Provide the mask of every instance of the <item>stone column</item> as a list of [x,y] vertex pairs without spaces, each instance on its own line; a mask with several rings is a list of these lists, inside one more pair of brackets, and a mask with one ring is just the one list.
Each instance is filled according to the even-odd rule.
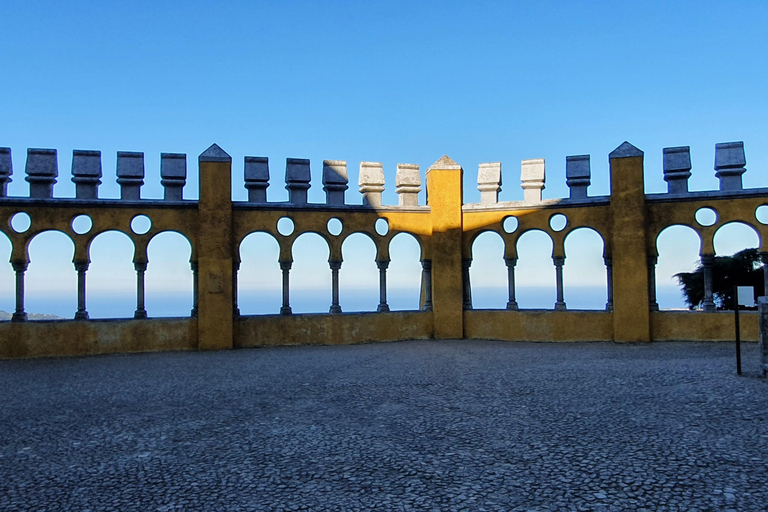
[[566,156],[566,183],[570,191],[570,199],[586,199],[588,188],[591,183],[591,176],[590,155]]
[[421,192],[421,179],[418,165],[414,164],[406,164],[398,163],[396,170],[396,192],[399,198],[398,203],[400,207],[413,207],[418,206],[418,193]]
[[505,258],[505,263],[507,267],[508,279],[508,297],[509,297],[506,308],[508,310],[519,310],[518,304],[516,301],[515,278],[515,269],[517,258]]
[[85,320],[89,318],[86,308],[86,273],[89,266],[89,261],[75,261],[74,265],[77,272],[78,280],[77,278],[78,291],[77,295],[78,299],[78,308],[75,316],[75,320]]
[[649,293],[649,305],[650,311],[658,311],[659,307],[656,296],[656,279],[655,268],[658,260],[657,256],[648,256],[647,261],[648,271]]
[[25,170],[27,175],[25,179],[30,184],[30,198],[53,198],[53,188],[57,181],[58,174],[57,151],[54,149],[43,149],[29,148],[27,152],[27,157]]
[[24,302],[25,296],[24,281],[25,283],[24,275],[28,267],[28,262],[24,261],[13,261],[12,265],[15,272],[16,298],[16,308],[11,320],[13,322],[22,322],[27,320],[27,315],[24,309]]
[[359,192],[364,195],[362,205],[376,208],[382,206],[382,193],[384,189],[385,181],[383,170],[383,164],[379,162],[361,162],[359,168],[359,178],[358,182],[359,188]]
[[199,315],[199,271],[198,273],[199,266],[197,261],[190,261],[190,264],[193,276],[193,307],[191,311],[191,317],[197,318]]
[[12,182],[11,175],[13,174],[11,153],[11,149],[7,147],[0,147],[0,198],[7,197],[7,184]]
[[470,270],[472,259],[462,259],[462,277],[463,299],[463,310],[472,310],[472,298],[471,291]]
[[333,260],[328,262],[331,268],[332,280],[332,304],[328,313],[337,314],[343,312],[339,304],[339,272],[342,262],[338,260]]
[[267,157],[258,157],[246,156],[244,159],[244,185],[248,192],[248,201],[255,203],[267,203],[267,189],[269,185],[269,163]]
[[348,188],[347,162],[340,160],[323,160],[323,179],[322,177],[323,188],[326,194],[326,205],[345,205],[345,192]]
[[759,328],[759,343],[760,365],[760,370],[763,378],[765,378],[768,371],[768,297],[763,296],[758,298]]
[[117,152],[117,182],[121,188],[121,200],[140,200],[141,192],[141,188],[144,182],[145,173],[143,152]]
[[556,280],[556,292],[557,296],[554,310],[563,311],[568,309],[564,300],[563,281],[563,275],[564,257],[553,257],[553,261],[555,266]]
[[310,159],[286,158],[286,171],[285,176],[286,188],[289,192],[289,202],[292,204],[302,205],[307,204],[308,192],[310,185],[311,178]]
[[433,306],[432,301],[432,278],[431,276],[432,260],[421,260],[422,268],[422,305],[421,307],[423,311],[432,311]]
[[[140,319],[147,318],[147,313],[145,307],[145,273],[147,266],[147,262],[134,262],[134,266],[137,276],[137,307],[133,317],[136,319]],[[193,271],[193,283],[196,283],[196,272]],[[197,285],[193,284],[193,289]],[[195,316],[193,309],[193,316]]]
[[[186,154],[161,153],[161,184],[164,188],[164,200],[169,201],[183,201],[183,189],[186,183],[187,171]],[[229,180],[231,183],[231,176]]]
[[732,142],[728,143],[720,143],[715,145],[715,176],[720,180],[720,191],[737,190],[742,190],[742,176],[746,171],[746,162],[743,142]]
[[292,261],[280,261],[279,263],[282,273],[282,305],[280,311],[281,315],[292,315],[292,310],[290,306],[289,296],[290,280],[290,275],[289,273],[292,266]]
[[481,194],[480,204],[485,205],[492,205],[498,203],[498,195],[501,190],[502,181],[501,162],[494,162],[492,163],[483,163],[479,164],[478,173],[478,189]]
[[379,270],[379,276],[380,298],[379,304],[377,308],[377,312],[389,312],[390,309],[387,303],[387,285],[386,274],[388,266],[390,262],[389,260],[377,260],[377,266]]
[[713,283],[712,268],[714,264],[715,255],[710,254],[701,255],[701,262],[703,270],[704,286],[704,299],[702,302],[702,310],[704,311],[711,312],[716,311],[716,306],[713,299]]
[[102,172],[101,155],[101,151],[95,151],[73,150],[72,173],[72,181],[76,187],[76,199],[98,199],[98,187],[101,183]]
[[521,186],[524,192],[524,204],[534,204],[542,202],[542,191],[545,187],[545,160],[541,158],[539,159],[533,159],[523,160],[521,164]]
[[688,180],[691,175],[690,149],[687,145],[683,147],[663,148],[663,165],[664,179],[667,183],[668,193],[673,194],[688,194]]
[[604,260],[606,268],[607,290],[607,296],[606,311],[612,312],[614,307],[613,302],[613,271],[612,258],[606,257],[605,256]]

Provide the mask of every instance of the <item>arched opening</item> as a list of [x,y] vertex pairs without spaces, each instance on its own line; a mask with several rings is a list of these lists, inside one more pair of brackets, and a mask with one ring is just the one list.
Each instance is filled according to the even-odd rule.
[[687,226],[679,225],[673,225],[664,229],[657,238],[656,243],[658,258],[655,271],[656,287],[656,299],[660,309],[688,309],[680,284],[675,276],[677,273],[693,272],[699,263],[701,243],[699,235],[695,230]]
[[516,244],[518,257],[517,264],[515,271],[516,299],[521,309],[553,309],[557,298],[555,268],[552,258],[553,242],[548,234],[539,230],[530,230],[521,235]]
[[319,234],[308,232],[297,237],[292,247],[293,264],[290,275],[290,303],[294,313],[328,313],[332,301],[331,272],[328,261],[329,257],[329,248],[327,243]]
[[504,241],[498,233],[489,231],[482,233],[475,238],[472,245],[472,260],[470,268],[470,282],[472,297],[472,305],[474,309],[505,309],[508,298],[507,270],[504,258]]
[[713,243],[716,256],[731,256],[745,249],[757,249],[760,244],[759,236],[755,229],[747,224],[740,222],[731,222],[719,227],[714,236]]
[[96,236],[91,243],[89,250],[90,263],[87,273],[86,285],[87,293],[87,307],[90,318],[118,318],[133,317],[136,306],[136,274],[133,263],[133,259],[135,250],[133,242],[126,234],[116,231],[107,231]]
[[604,241],[598,232],[590,228],[577,228],[566,235],[564,252],[566,256],[563,272],[564,296],[568,309],[579,309],[604,310],[607,302],[607,276],[604,258]]
[[409,233],[399,233],[390,240],[389,251],[391,261],[387,273],[387,282],[388,286],[387,299],[391,311],[398,310],[406,310],[410,311],[419,310],[420,306],[420,299],[422,272],[421,257],[421,246],[417,239]]
[[147,315],[151,317],[184,317],[190,315],[193,305],[193,276],[190,264],[191,246],[187,238],[177,232],[167,231],[155,235],[151,240],[147,249],[147,256],[148,262],[145,276],[146,304]]
[[274,314],[279,313],[282,298],[281,293],[282,287],[281,272],[279,264],[279,244],[273,236],[264,232],[255,232],[246,236],[240,244],[240,253],[241,262],[238,274],[238,305],[241,315]]
[[376,311],[379,303],[379,270],[376,263],[376,246],[369,236],[361,233],[354,233],[345,239],[342,245],[343,263],[339,274],[340,304],[344,312],[362,311]]
[[38,315],[51,315],[62,318],[73,318],[77,308],[77,274],[73,263],[74,249],[74,243],[67,235],[59,231],[45,231],[35,236],[31,241],[28,248],[29,258],[29,264],[25,279],[25,309],[29,316],[30,320],[39,319]]
[[10,261],[12,250],[12,245],[10,240],[4,233],[0,232],[0,290],[3,290],[0,294],[0,321],[10,320],[11,316],[15,309],[15,275]]
[[764,277],[759,249],[760,245],[760,236],[754,228],[744,223],[738,222],[732,222],[722,226],[716,231],[713,241],[716,256],[713,271],[713,285],[714,299],[718,308],[733,309],[736,303],[735,286],[752,287],[752,298],[743,305],[750,306],[756,305],[757,297],[765,295]]

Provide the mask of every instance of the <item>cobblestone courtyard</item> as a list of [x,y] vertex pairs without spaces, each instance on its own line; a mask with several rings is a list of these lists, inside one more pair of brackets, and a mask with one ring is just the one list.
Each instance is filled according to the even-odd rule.
[[277,510],[767,510],[768,504],[768,384],[758,378],[756,344],[744,344],[745,376],[735,376],[733,344],[657,343],[649,345],[509,343],[467,340],[434,342],[426,341],[334,347],[295,347],[204,353],[170,353],[0,362],[0,510],[68,511]]

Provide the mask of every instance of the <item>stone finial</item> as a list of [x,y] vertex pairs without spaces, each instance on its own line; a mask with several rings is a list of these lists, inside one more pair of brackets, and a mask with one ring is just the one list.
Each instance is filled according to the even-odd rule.
[[399,206],[408,207],[413,207],[418,206],[418,194],[421,190],[421,178],[418,164],[397,164],[396,177],[396,192],[399,197]]
[[310,187],[311,174],[310,169],[310,159],[286,158],[286,172],[285,176],[286,188],[289,192],[289,202],[293,204],[307,204],[307,192]]
[[324,186],[323,188],[326,193],[326,205],[345,205],[345,192],[348,188],[347,162],[340,160],[323,160],[323,174],[322,181]]
[[248,202],[265,203],[267,202],[266,190],[269,185],[269,163],[267,157],[260,157],[246,156],[244,160],[244,173],[245,187],[248,191]]
[[720,191],[735,190],[742,190],[742,174],[747,171],[745,167],[746,163],[743,142],[731,142],[729,143],[720,143],[715,145],[715,175],[720,179]]
[[642,157],[644,156],[644,152],[627,141],[625,141],[613,151],[609,155],[609,159],[619,158]]
[[7,184],[13,180],[9,177],[13,174],[12,167],[11,148],[4,147],[0,149],[0,197],[7,197]]
[[98,187],[101,183],[102,172],[101,155],[101,151],[74,150],[72,164],[72,182],[74,182],[76,187],[76,199],[98,199]]
[[491,163],[483,163],[479,164],[478,174],[477,187],[481,194],[481,199],[480,203],[484,205],[496,204],[498,201],[498,195],[501,189],[502,182],[501,165],[500,161]]
[[186,154],[165,153],[161,153],[161,183],[164,188],[164,200],[171,201],[179,201],[183,200],[183,188],[186,182],[187,173],[186,158]]
[[215,143],[214,143],[202,153],[198,158],[198,162],[222,162],[231,163],[232,160],[230,155],[225,152],[222,148]]
[[521,186],[524,192],[524,202],[528,204],[538,203],[542,201],[542,191],[545,187],[545,161],[542,157],[538,159],[533,159],[523,160],[521,164]]
[[382,194],[385,182],[383,170],[383,164],[379,162],[361,162],[359,170],[359,192],[363,194],[363,206],[380,207],[382,203]]
[[591,172],[590,155],[566,156],[566,183],[570,190],[570,199],[582,199],[587,198],[587,190],[591,183]]
[[26,171],[27,175],[25,179],[30,185],[30,198],[53,198],[53,186],[57,182],[58,172],[57,151],[54,149],[43,149],[29,148],[27,152]]
[[664,179],[667,183],[669,194],[688,194],[688,180],[691,175],[690,146],[684,146],[682,147],[672,147],[663,149],[663,167]]
[[121,200],[140,200],[140,195],[141,187],[144,183],[145,170],[144,163],[144,152],[117,152],[117,182],[121,188]]

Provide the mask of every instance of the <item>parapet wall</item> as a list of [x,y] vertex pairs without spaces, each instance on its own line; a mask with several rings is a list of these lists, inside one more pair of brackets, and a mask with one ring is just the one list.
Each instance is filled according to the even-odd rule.
[[[164,200],[143,200],[144,154],[118,152],[117,176],[122,199],[100,199],[98,190],[103,176],[100,151],[74,151],[71,177],[76,186],[76,198],[53,198],[53,187],[59,175],[56,150],[28,149],[25,180],[29,183],[29,197],[7,197],[7,185],[13,174],[10,149],[0,147],[0,230],[12,241],[11,263],[16,274],[16,306],[12,323],[0,323],[0,357],[10,357],[192,348],[211,349],[298,343],[341,343],[423,338],[491,338],[544,341],[606,340],[629,342],[676,339],[703,340],[722,338],[720,325],[729,330],[727,315],[715,313],[711,279],[715,231],[733,220],[751,225],[759,235],[761,256],[768,258],[765,233],[768,227],[757,220],[757,209],[768,203],[768,189],[742,189],[742,176],[747,166],[742,143],[717,144],[714,171],[720,182],[719,191],[689,192],[687,183],[691,170],[689,150],[684,147],[664,149],[664,178],[668,184],[667,194],[644,194],[644,153],[626,142],[609,155],[611,195],[590,197],[591,169],[588,154],[566,158],[566,182],[570,190],[569,198],[544,200],[545,160],[525,160],[520,167],[524,201],[498,202],[502,181],[501,163],[480,163],[477,180],[481,203],[463,204],[463,168],[445,155],[426,170],[427,205],[418,204],[423,183],[419,165],[398,163],[396,177],[397,206],[381,204],[385,181],[381,163],[360,162],[359,204],[347,204],[347,162],[324,160],[322,178],[326,204],[309,204],[310,161],[288,158],[284,173],[288,202],[268,202],[266,192],[271,178],[268,158],[244,157],[243,175],[248,201],[231,201],[231,158],[215,144],[199,156],[199,200],[183,200],[187,173],[186,154],[161,154],[161,172]],[[73,239],[75,250],[73,262],[78,274],[78,309],[71,321],[28,322],[24,306],[24,275],[29,263],[28,246],[37,233],[58,229]],[[97,235],[112,229],[126,234],[135,243],[134,263],[137,280],[137,306],[134,320],[89,321],[86,300],[90,244]],[[191,264],[194,280],[194,304],[190,320],[164,322],[145,318],[144,281],[149,240],[162,231],[175,231],[186,237],[192,246]],[[699,234],[705,279],[704,312],[659,313],[655,297],[656,238],[670,225],[687,225]],[[236,300],[240,242],[251,232],[268,232],[278,241],[283,287],[281,315],[240,317]],[[569,311],[563,297],[562,269],[566,258],[565,241],[569,233],[584,226],[595,230],[603,238],[608,300],[605,312]],[[290,303],[290,276],[295,238],[306,232],[318,233],[329,245],[332,298],[328,315],[293,315]],[[531,230],[542,230],[552,238],[558,297],[552,311],[520,310],[514,293],[518,237]],[[365,233],[375,244],[380,286],[379,312],[372,314],[343,314],[338,299],[338,274],[343,262],[341,248],[345,239],[353,233]],[[473,311],[469,280],[473,240],[484,231],[495,231],[504,240],[509,297],[506,310]],[[420,243],[422,270],[421,312],[389,312],[386,293],[390,243],[395,234],[409,233]],[[745,339],[757,339],[755,315],[745,315]],[[696,221],[703,208],[715,211],[714,223]],[[85,230],[75,220],[84,218],[91,223]],[[331,227],[332,220],[341,226],[338,232]]]

